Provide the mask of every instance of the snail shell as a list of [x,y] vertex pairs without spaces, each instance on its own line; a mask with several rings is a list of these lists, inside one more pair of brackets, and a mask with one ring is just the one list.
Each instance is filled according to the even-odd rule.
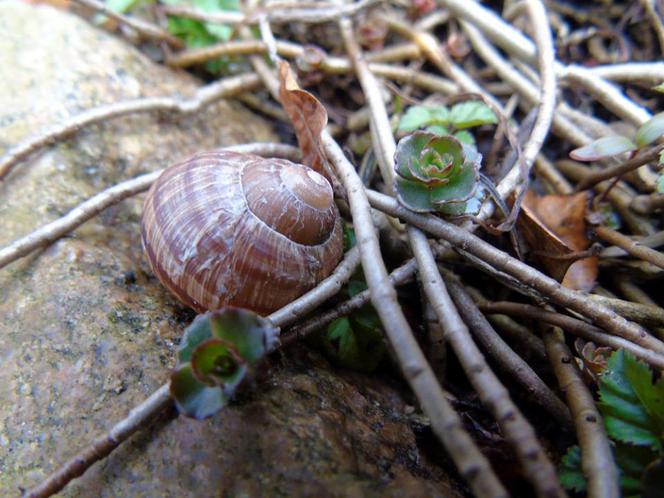
[[143,244],[151,267],[162,283],[184,303],[198,311],[213,310],[229,304],[267,314],[283,306],[313,287],[333,271],[343,254],[340,216],[334,203],[332,189],[325,178],[306,166],[281,159],[267,159],[257,156],[226,151],[212,151],[198,154],[183,162],[167,168],[151,187],[145,203],[141,229]]

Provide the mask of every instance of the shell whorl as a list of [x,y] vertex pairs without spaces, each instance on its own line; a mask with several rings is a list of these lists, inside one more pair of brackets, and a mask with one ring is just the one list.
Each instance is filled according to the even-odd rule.
[[142,239],[150,265],[157,276],[182,302],[198,311],[220,308],[223,304],[230,304],[266,314],[279,308],[301,295],[331,273],[342,256],[342,233],[340,220],[328,182],[305,166],[278,159],[266,159],[256,156],[225,151],[215,151],[200,154],[166,169],[149,191],[145,204],[142,225]]

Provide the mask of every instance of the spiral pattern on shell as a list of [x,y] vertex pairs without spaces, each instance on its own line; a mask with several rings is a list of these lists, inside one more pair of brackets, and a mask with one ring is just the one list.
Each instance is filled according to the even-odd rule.
[[152,186],[145,202],[141,231],[144,247],[151,267],[162,283],[184,303],[198,311],[213,310],[229,304],[267,314],[285,305],[313,287],[333,271],[343,254],[342,231],[339,213],[333,201],[332,189],[326,179],[306,166],[279,159],[267,159],[257,156],[226,151],[212,151],[198,154],[183,162],[167,168]]

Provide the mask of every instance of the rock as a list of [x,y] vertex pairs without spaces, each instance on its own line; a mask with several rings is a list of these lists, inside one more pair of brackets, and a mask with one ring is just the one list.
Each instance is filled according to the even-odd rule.
[[[142,196],[110,208],[49,248],[0,269],[0,496],[13,496],[39,481],[116,422],[167,380],[173,361],[173,351],[183,328],[194,314],[176,303],[152,276],[141,250],[139,227]],[[419,452],[398,393],[375,379],[331,371],[317,356],[297,349],[272,361],[271,369],[237,403],[204,423],[166,415],[66,488],[60,496],[276,496],[454,496],[445,475]],[[0,104],[0,154],[29,134],[92,106],[145,96],[193,94],[199,84],[186,75],[155,65],[133,48],[66,12],[20,2],[0,2],[0,67],[5,68]],[[232,143],[274,140],[270,126],[234,103],[219,102],[195,117],[177,118],[159,114],[136,114],[84,129],[72,138],[40,152],[17,168],[0,187],[0,245],[4,245],[59,216],[105,187],[166,165],[195,151]]]

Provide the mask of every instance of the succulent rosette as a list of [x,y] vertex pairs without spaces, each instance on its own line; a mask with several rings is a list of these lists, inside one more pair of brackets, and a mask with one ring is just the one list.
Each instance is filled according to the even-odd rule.
[[220,310],[199,315],[185,331],[182,341],[178,350],[178,365],[171,377],[171,394],[179,411],[185,415],[200,419],[211,416],[225,406],[232,397],[253,366],[265,356],[275,345],[278,339],[278,330],[270,322],[250,311],[238,308],[226,307]]
[[[421,212],[435,211],[452,216],[465,214],[473,211],[477,202],[470,203],[476,192],[479,181],[479,172],[481,156],[473,147],[462,143],[453,136],[441,136],[425,132],[416,132],[400,140],[395,154],[396,182],[397,197],[402,204],[414,211]],[[473,204],[471,211],[468,204]]]

